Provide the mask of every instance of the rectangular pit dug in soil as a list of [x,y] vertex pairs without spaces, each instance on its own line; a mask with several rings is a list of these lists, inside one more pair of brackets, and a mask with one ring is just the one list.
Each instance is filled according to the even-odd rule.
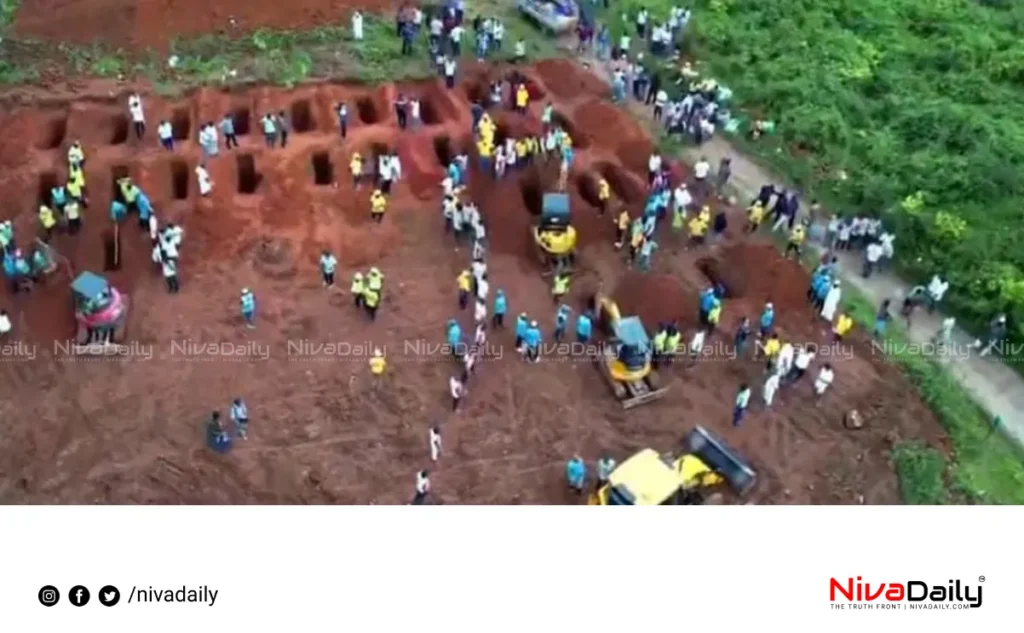
[[599,176],[591,174],[585,174],[576,179],[577,190],[586,203],[596,208],[600,208],[599,189],[598,184]]
[[729,269],[718,259],[711,257],[698,259],[695,265],[701,272],[711,285],[716,287],[720,286],[724,289],[726,298],[736,298],[743,297],[745,293],[745,285],[743,279],[739,277],[734,269]]
[[356,107],[359,119],[364,125],[374,125],[380,123],[382,116],[372,98],[368,96],[360,97],[356,102]]
[[327,151],[316,151],[311,158],[315,185],[320,186],[328,186],[334,183],[334,179],[333,166]]
[[120,270],[121,266],[120,231],[112,228],[104,230],[102,238],[104,257],[104,271],[115,271]]
[[464,89],[467,100],[471,103],[478,103],[482,106],[486,107],[489,102],[489,85],[486,77],[483,77],[476,81],[469,81],[464,83]]
[[191,117],[188,108],[182,107],[174,109],[171,121],[174,140],[179,141],[185,141],[190,138],[191,128]]
[[507,124],[501,121],[497,121],[495,125],[495,145],[503,145],[509,137],[509,128]]
[[617,164],[608,162],[602,162],[595,165],[596,172],[608,182],[614,196],[619,200],[628,204],[642,202],[645,197],[645,187],[637,178]]
[[123,165],[115,165],[111,167],[111,201],[115,200],[121,202],[125,201],[118,183],[119,180],[131,176],[128,167]]
[[546,93],[536,82],[529,78],[525,78],[524,82],[530,97],[531,102],[532,102],[546,98]]
[[174,199],[179,200],[187,200],[189,192],[189,170],[187,164],[184,160],[179,160],[175,159],[169,164],[171,184],[171,189]]
[[126,115],[120,113],[111,116],[111,134],[109,143],[112,145],[119,145],[127,142],[129,131],[129,121]]
[[443,117],[434,101],[428,97],[424,96],[420,102],[420,114],[421,120],[424,125],[436,125],[444,123]]
[[238,106],[233,109],[231,113],[236,136],[244,136],[249,134],[250,128],[250,110],[248,106]]
[[255,165],[254,157],[249,154],[240,154],[236,156],[237,178],[237,189],[240,194],[250,195],[255,193],[261,181],[262,177],[257,171]]
[[293,102],[291,108],[291,119],[292,129],[297,133],[304,133],[314,131],[316,128],[315,118],[312,111],[310,101],[304,99]]
[[435,153],[439,164],[443,167],[447,168],[455,156],[450,138],[446,135],[442,135],[434,138],[433,144]]
[[51,192],[52,188],[57,186],[59,182],[56,172],[52,171],[47,171],[40,174],[38,188],[39,204],[51,205]]
[[521,176],[520,185],[520,190],[524,204],[531,215],[540,216],[542,212],[544,191],[541,181],[535,170],[531,169]]
[[557,126],[562,128],[572,139],[574,148],[585,149],[591,145],[591,140],[589,136],[583,132],[567,117],[562,113],[555,110],[552,114],[552,123]]
[[67,125],[67,115],[62,113],[54,116],[43,123],[40,127],[40,135],[36,143],[36,147],[41,150],[52,150],[60,147],[66,135]]

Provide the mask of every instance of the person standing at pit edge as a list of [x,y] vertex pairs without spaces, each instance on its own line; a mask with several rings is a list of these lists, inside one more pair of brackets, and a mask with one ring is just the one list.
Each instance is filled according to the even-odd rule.
[[255,318],[256,304],[255,296],[248,288],[244,288],[241,293],[240,302],[241,308],[241,312],[246,328],[253,329],[256,327],[254,322]]
[[146,131],[145,118],[141,98],[138,93],[133,93],[129,98],[128,103],[129,111],[133,124],[134,129],[137,139],[141,140]]
[[241,398],[235,398],[232,403],[230,409],[230,417],[236,428],[239,437],[244,440],[247,439],[248,432],[249,416],[247,407]]
[[732,425],[735,427],[739,427],[743,416],[749,404],[751,393],[749,386],[745,383],[741,385],[736,398],[733,414]]
[[325,249],[322,253],[319,262],[324,287],[330,287],[334,285],[334,278],[337,265],[337,259],[330,251]]
[[421,470],[416,474],[415,495],[412,504],[415,505],[423,504],[430,491],[430,487],[429,472],[426,470]]
[[220,123],[220,129],[225,138],[225,144],[227,149],[238,148],[239,144],[238,144],[234,121],[230,113],[225,113]]

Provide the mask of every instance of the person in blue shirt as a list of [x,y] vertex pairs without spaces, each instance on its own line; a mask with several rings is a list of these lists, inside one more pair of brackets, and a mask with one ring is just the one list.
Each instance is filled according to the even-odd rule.
[[241,307],[241,313],[247,328],[251,329],[255,328],[254,319],[255,319],[256,303],[254,294],[248,288],[244,288],[241,293],[241,297],[240,301]]
[[137,195],[136,203],[138,211],[138,215],[140,227],[143,231],[149,231],[149,218],[153,211],[151,202],[146,194],[140,190]]
[[529,321],[526,313],[522,313],[517,317],[515,331],[516,336],[515,345],[516,350],[521,352],[524,344],[526,333],[529,327]]
[[812,284],[813,302],[816,310],[820,311],[823,309],[826,298],[832,286],[831,276],[826,271],[813,280]]
[[127,215],[127,206],[118,200],[112,200],[110,207],[110,214],[113,222],[118,223]]
[[449,164],[447,169],[448,175],[451,179],[454,186],[460,186],[462,183],[462,177],[461,172],[456,161],[452,160]]
[[51,197],[52,205],[56,211],[62,211],[67,199],[67,193],[65,187],[62,185],[57,185],[52,188],[50,193]]
[[566,465],[566,479],[569,486],[577,495],[581,495],[584,491],[586,479],[586,467],[585,463],[580,456],[576,455],[568,461]]
[[226,431],[221,420],[219,411],[213,411],[210,419],[207,424],[207,444],[210,449],[221,454],[227,453],[230,449],[232,443],[230,435]]
[[760,337],[765,338],[771,330],[774,323],[775,314],[773,306],[771,302],[767,302],[761,315],[759,324],[760,328]]
[[494,327],[503,327],[504,317],[507,311],[507,300],[503,290],[502,289],[498,289],[495,296],[492,323]]
[[531,321],[525,333],[524,340],[526,347],[527,355],[527,359],[535,363],[539,362],[540,354],[540,346],[542,342],[542,336],[538,325],[536,321]]
[[644,209],[644,217],[655,217],[658,212],[658,206],[660,202],[660,197],[655,193],[653,193],[647,197]]
[[569,306],[562,304],[557,308],[555,319],[554,339],[560,343],[564,335],[565,330],[571,310]]
[[585,344],[589,342],[592,334],[592,320],[589,311],[577,316],[576,327],[575,327],[577,342]]
[[709,287],[702,291],[700,295],[700,308],[699,317],[701,325],[707,325],[708,315],[715,306],[717,299],[714,289]]
[[460,351],[463,343],[461,327],[455,319],[449,319],[447,326],[447,340],[448,344],[452,349],[453,356],[458,357],[460,356]]

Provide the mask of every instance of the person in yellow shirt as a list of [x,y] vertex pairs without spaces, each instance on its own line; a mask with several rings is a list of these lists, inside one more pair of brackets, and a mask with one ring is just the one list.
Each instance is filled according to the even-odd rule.
[[387,200],[386,198],[380,189],[375,189],[370,198],[371,208],[371,215],[374,221],[378,223],[382,222],[385,213],[387,209]]
[[615,246],[616,250],[620,250],[624,244],[626,233],[629,228],[630,222],[630,217],[627,209],[623,208],[615,221],[617,233],[616,234]]
[[369,361],[370,369],[373,376],[380,376],[384,374],[387,364],[386,360],[382,352],[379,348],[376,348],[372,356]]
[[798,260],[801,253],[801,248],[806,236],[806,228],[802,225],[797,225],[791,232],[787,244],[784,256],[788,258],[791,253],[795,255]]
[[44,233],[44,240],[47,241],[51,238],[53,230],[56,224],[56,220],[54,212],[46,205],[40,205],[38,216]]
[[364,300],[365,284],[363,274],[357,271],[354,275],[351,287],[351,292],[353,296],[355,306],[359,308],[364,306]]
[[525,166],[527,153],[527,144],[525,139],[520,139],[515,141],[514,146],[518,165]]
[[363,159],[360,153],[354,152],[350,160],[350,165],[349,165],[353,183],[353,187],[357,189],[359,188],[361,179],[363,172]]
[[75,235],[80,229],[82,222],[80,214],[80,207],[78,199],[73,196],[66,204],[64,210],[65,217],[68,223],[68,233],[71,235]]
[[568,292],[571,279],[569,274],[558,270],[554,276],[552,288],[552,295],[555,303],[557,304],[561,303],[562,299]]
[[707,320],[709,330],[708,334],[712,334],[719,324],[722,310],[721,304],[720,302],[715,304],[708,313]]
[[647,238],[642,230],[640,231],[635,231],[631,234],[630,245],[630,262],[636,261],[637,255],[642,247]]
[[598,183],[598,191],[599,215],[603,215],[605,212],[611,196],[611,192],[610,185],[606,179],[602,177]]
[[835,336],[836,341],[842,341],[843,337],[851,330],[854,324],[853,320],[848,314],[843,313],[839,315],[833,328],[833,332]]
[[86,186],[86,180],[84,170],[80,166],[70,168],[67,188],[70,195],[78,199],[81,205],[87,207],[88,205],[86,198],[87,193]]
[[763,345],[763,349],[766,359],[766,372],[772,372],[774,368],[775,362],[782,346],[782,344],[776,333],[771,333]]
[[366,288],[369,290],[373,290],[379,294],[382,293],[383,279],[385,279],[377,267],[371,268],[366,277]]
[[464,310],[467,307],[472,285],[472,275],[469,269],[464,269],[459,275],[457,279],[458,299],[460,310]]
[[696,217],[692,218],[689,223],[690,240],[692,244],[699,245],[704,243],[706,234],[708,227],[708,223],[704,218],[703,213]]
[[529,101],[529,92],[524,84],[519,84],[516,93],[515,99],[517,111],[521,114],[526,114]]
[[745,229],[747,233],[755,233],[759,228],[765,217],[765,209],[762,203],[758,200],[748,209],[747,213],[748,221]]
[[380,298],[380,292],[366,287],[363,294],[363,302],[371,321],[374,321],[379,304]]

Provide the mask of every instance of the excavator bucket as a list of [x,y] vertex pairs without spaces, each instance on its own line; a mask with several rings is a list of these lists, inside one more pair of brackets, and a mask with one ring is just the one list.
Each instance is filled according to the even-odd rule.
[[687,452],[698,457],[706,464],[722,476],[729,485],[737,494],[742,495],[749,491],[756,482],[756,474],[746,461],[730,448],[721,440],[702,427],[698,425],[688,433],[684,439]]

